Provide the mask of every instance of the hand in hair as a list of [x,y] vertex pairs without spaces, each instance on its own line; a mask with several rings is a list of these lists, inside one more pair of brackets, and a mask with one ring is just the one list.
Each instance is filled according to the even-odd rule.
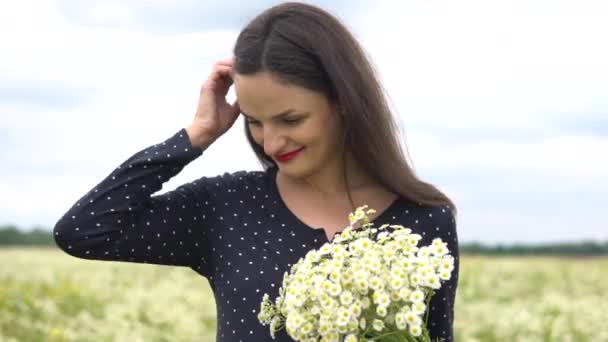
[[226,100],[226,95],[230,87],[233,83],[233,72],[232,68],[234,60],[233,57],[216,62],[210,74],[205,82],[201,87],[198,105],[195,116],[192,123],[186,130],[193,146],[197,146],[203,149],[207,148],[214,141],[226,132],[234,123],[238,117],[240,109],[237,101],[230,105]]

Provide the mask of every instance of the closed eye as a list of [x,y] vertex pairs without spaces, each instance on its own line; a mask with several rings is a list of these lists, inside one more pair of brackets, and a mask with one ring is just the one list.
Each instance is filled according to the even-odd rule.
[[283,121],[284,123],[289,124],[295,124],[301,121],[301,118],[285,118]]
[[[302,118],[284,118],[286,119],[282,119],[281,122],[288,125],[294,125],[302,121]],[[258,126],[262,124],[258,121],[249,118],[245,120],[248,124]]]

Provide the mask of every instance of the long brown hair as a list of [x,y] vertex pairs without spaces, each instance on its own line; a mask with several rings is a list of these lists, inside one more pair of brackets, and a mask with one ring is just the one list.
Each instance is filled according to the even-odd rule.
[[[264,71],[268,72],[279,81],[299,86],[325,94],[342,115],[345,128],[345,143],[358,163],[380,184],[406,198],[419,204],[435,206],[446,205],[456,214],[455,204],[434,186],[420,180],[408,163],[399,142],[396,125],[383,90],[363,49],[344,25],[333,15],[313,5],[295,2],[288,2],[270,8],[257,16],[240,32],[234,47],[234,69],[236,73],[246,75]],[[246,137],[264,169],[278,166],[252,138],[247,122],[245,125]]]

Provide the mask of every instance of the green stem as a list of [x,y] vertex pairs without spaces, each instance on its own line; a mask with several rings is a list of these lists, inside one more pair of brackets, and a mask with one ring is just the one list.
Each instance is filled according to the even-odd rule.
[[424,323],[428,326],[428,318],[430,311],[430,305],[431,297],[435,294],[433,290],[431,290],[427,296],[425,301],[426,307],[426,311]]

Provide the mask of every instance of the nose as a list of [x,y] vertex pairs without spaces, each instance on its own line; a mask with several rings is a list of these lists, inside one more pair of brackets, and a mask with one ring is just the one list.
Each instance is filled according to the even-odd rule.
[[272,156],[276,154],[285,152],[284,147],[286,144],[287,139],[283,135],[269,127],[264,127],[263,145],[264,151],[267,155]]

